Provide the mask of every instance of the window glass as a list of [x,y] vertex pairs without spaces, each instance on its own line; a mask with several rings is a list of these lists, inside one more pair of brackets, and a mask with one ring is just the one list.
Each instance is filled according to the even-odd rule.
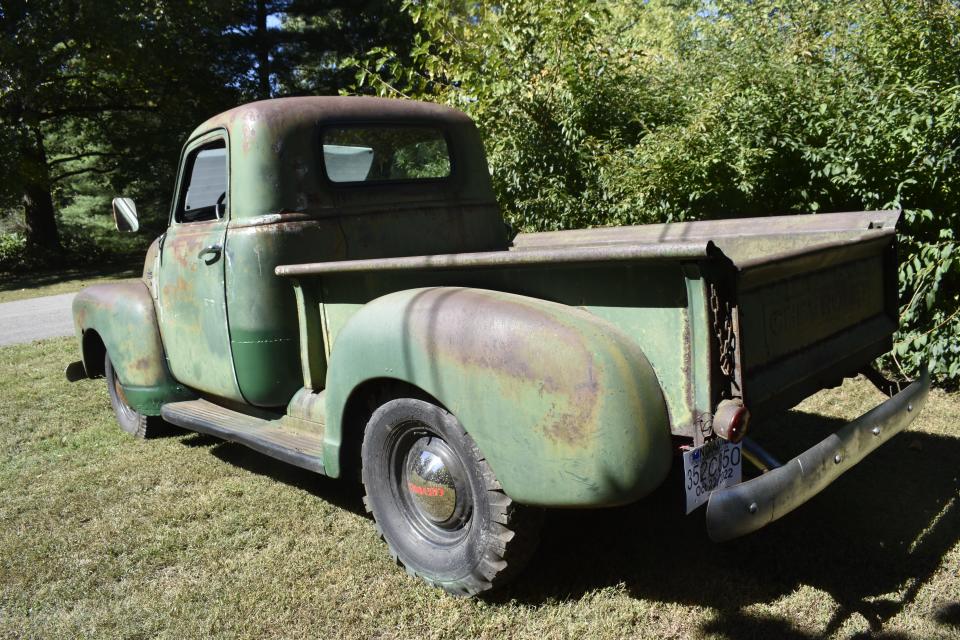
[[187,163],[186,180],[183,186],[183,194],[177,218],[178,222],[194,222],[215,220],[223,216],[227,189],[227,159],[225,143],[221,140],[202,147],[192,153]]
[[324,167],[328,178],[333,182],[377,182],[407,180],[424,180],[445,178],[450,175],[451,167],[450,155],[446,139],[440,130],[426,127],[388,126],[353,126],[326,129],[323,134]]

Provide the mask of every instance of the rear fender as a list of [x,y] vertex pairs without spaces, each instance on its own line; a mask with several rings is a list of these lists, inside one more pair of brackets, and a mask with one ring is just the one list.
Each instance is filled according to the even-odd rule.
[[103,368],[101,343],[108,353],[128,401],[133,408],[147,415],[159,415],[162,403],[193,397],[191,393],[177,383],[169,372],[159,332],[154,304],[146,285],[140,281],[89,286],[76,295],[72,306],[76,334],[81,346],[84,368],[88,374],[102,373]]
[[336,337],[327,378],[327,430],[325,436],[325,467],[332,476],[340,473],[341,442],[357,437],[363,425],[344,424],[344,411],[355,389],[369,380],[388,378],[414,385],[437,399],[460,420],[492,467],[508,496],[530,505],[571,507],[616,505],[631,502],[652,491],[664,479],[671,463],[670,428],[666,406],[657,378],[638,345],[611,324],[583,310],[533,298],[487,290],[440,287],[397,292],[372,301],[355,314]]

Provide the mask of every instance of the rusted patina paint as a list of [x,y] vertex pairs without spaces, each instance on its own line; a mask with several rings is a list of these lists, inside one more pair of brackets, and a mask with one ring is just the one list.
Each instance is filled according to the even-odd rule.
[[774,263],[795,252],[808,250],[812,247],[826,245],[853,245],[878,235],[893,235],[900,214],[898,210],[809,215],[770,216],[758,218],[742,218],[629,226],[619,226],[565,231],[518,234],[513,242],[514,248],[520,250],[584,246],[669,244],[679,242],[712,242],[720,248],[726,256],[743,268],[749,267],[753,260],[766,264]]
[[[480,138],[472,122],[460,112],[441,106],[379,99],[293,98],[248,104],[215,117],[196,129],[183,151],[182,165],[191,150],[217,136],[227,139],[230,173],[227,224],[223,247],[225,329],[229,333],[228,356],[224,357],[219,319],[191,312],[188,300],[200,297],[190,276],[179,280],[167,275],[159,294],[162,319],[170,318],[177,328],[165,332],[173,342],[205,341],[204,358],[174,365],[177,375],[192,386],[210,393],[264,407],[283,406],[304,382],[301,378],[296,307],[290,284],[276,277],[273,270],[280,263],[359,259],[385,255],[400,256],[506,248],[506,235],[493,194]],[[426,124],[437,127],[448,137],[456,171],[449,179],[438,182],[357,188],[333,185],[322,174],[321,129],[328,124],[351,120],[367,123]],[[210,237],[197,233],[192,243],[187,226],[173,223],[167,240],[174,265],[170,270],[201,277],[194,255]],[[188,305],[185,311],[168,314],[163,307],[180,303]]]
[[341,412],[351,390],[367,379],[389,378],[412,383],[438,399],[457,416],[477,442],[508,494],[523,503],[560,506],[597,506],[630,502],[655,488],[670,466],[670,428],[666,407],[655,374],[637,344],[611,324],[578,308],[500,292],[441,287],[398,292],[366,304],[340,332],[332,352],[327,384],[326,470],[336,475],[341,437]]
[[218,220],[185,222],[178,220],[176,212],[179,203],[185,200],[187,172],[190,154],[210,143],[223,143],[227,149],[227,194],[232,191],[234,160],[230,151],[232,134],[223,128],[215,129],[187,142],[181,155],[179,176],[171,209],[169,226],[159,250],[154,285],[158,322],[165,350],[168,356],[171,372],[180,383],[193,389],[234,401],[243,401],[234,374],[226,312],[223,250],[230,207],[230,197],[226,198],[224,216]]
[[458,268],[483,268],[508,267],[521,265],[609,263],[642,260],[649,262],[705,259],[713,249],[713,244],[708,242],[686,242],[650,245],[639,245],[556,248],[538,248],[521,251],[490,251],[458,254],[387,258],[284,265],[277,267],[277,274],[283,276],[297,276],[355,272],[413,271]]
[[520,296],[491,296],[489,292],[469,289],[448,289],[438,293],[432,290],[410,307],[406,320],[408,334],[433,361],[447,363],[465,376],[485,376],[497,381],[499,399],[511,403],[520,402],[531,386],[536,391],[539,402],[546,409],[535,428],[555,445],[576,448],[586,446],[594,435],[601,399],[601,389],[590,337],[566,318],[548,312]]
[[[195,131],[183,152],[222,137],[228,151],[229,181],[225,218],[212,223],[171,224],[162,248],[156,242],[148,253],[143,287],[121,305],[117,291],[78,297],[77,325],[103,332],[128,398],[146,412],[183,392],[166,370],[150,299],[156,300],[162,337],[178,380],[219,399],[285,410],[284,426],[324,439],[326,471],[338,476],[344,433],[343,410],[355,389],[378,379],[402,380],[434,396],[463,421],[513,499],[540,505],[597,506],[629,502],[657,486],[670,464],[669,434],[694,435],[697,425],[707,424],[720,395],[750,391],[763,403],[796,399],[823,386],[824,379],[861,364],[888,343],[896,315],[895,256],[891,257],[896,211],[680,224],[519,235],[511,247],[500,217],[478,133],[464,114],[438,105],[368,98],[294,98],[246,105],[213,118]],[[346,122],[435,126],[450,142],[453,171],[449,178],[423,182],[358,185],[332,184],[323,173],[322,131]],[[767,330],[781,297],[800,298],[853,260],[865,260],[864,276],[882,262],[885,281],[869,283],[869,308],[861,314],[833,312],[830,320],[780,339]],[[714,284],[722,281],[731,302],[734,372],[719,376],[715,316],[706,305]],[[202,260],[202,250],[217,243],[221,248],[217,261]],[[278,273],[298,277],[296,292]]]
[[[78,293],[73,302],[73,310],[76,332],[81,346],[95,333],[103,343],[131,406],[148,415],[158,415],[161,403],[193,397],[173,377],[168,369],[152,299],[145,284],[141,281],[93,285]],[[81,347],[85,368],[88,372],[102,370],[103,362],[90,362],[89,358],[100,351],[84,352]]]
[[[376,276],[355,272],[326,274],[322,277],[304,277],[299,284],[315,304],[322,300],[324,334],[316,333],[307,340],[325,342],[335,348],[340,330],[365,303],[393,291],[429,286],[456,286],[510,292],[582,308],[617,327],[641,349],[656,372],[668,406],[672,431],[676,435],[692,436],[697,416],[711,408],[709,368],[698,368],[695,373],[683,368],[691,356],[689,324],[694,317],[708,329],[703,309],[696,315],[696,306],[704,302],[685,295],[685,273],[681,263],[654,262],[631,263],[519,265],[497,269],[445,269],[377,272]],[[698,355],[710,347],[705,338],[697,342]]]
[[156,299],[157,295],[156,281],[157,271],[159,264],[159,253],[161,241],[161,237],[157,237],[149,246],[145,257],[141,278],[153,298]]
[[306,388],[301,388],[293,397],[287,407],[287,414],[293,416],[321,425],[325,424],[326,406],[324,400],[325,396],[325,392]]
[[162,265],[156,278],[158,291],[157,305],[160,330],[173,374],[182,384],[201,391],[237,401],[243,401],[234,374],[224,294],[224,260],[221,254],[215,261],[200,255],[207,246],[223,246],[226,230],[226,220],[171,225],[163,244]]
[[[418,208],[421,203],[442,203],[443,214],[463,206],[476,209],[458,217],[462,223],[451,218],[446,226],[435,226],[432,231],[443,234],[455,232],[457,224],[465,223],[476,232],[463,250],[482,250],[506,245],[506,234],[493,193],[481,139],[472,121],[461,112],[441,105],[375,98],[304,97],[279,99],[248,104],[218,115],[199,126],[190,137],[191,141],[221,127],[228,132],[230,141],[232,217],[236,222],[268,215],[332,213],[344,217],[345,229],[350,215],[380,214],[392,228],[403,229],[394,219],[406,208]],[[450,140],[454,171],[448,180],[386,185],[371,185],[359,188],[328,183],[322,171],[321,129],[328,125],[340,125],[350,121],[371,124],[427,125],[439,128]],[[477,217],[485,222],[479,225],[474,223]],[[408,219],[407,226],[418,226]]]

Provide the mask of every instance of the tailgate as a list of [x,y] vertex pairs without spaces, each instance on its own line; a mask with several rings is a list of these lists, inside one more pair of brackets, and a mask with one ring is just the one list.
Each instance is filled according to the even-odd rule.
[[[736,362],[744,400],[755,415],[790,407],[817,390],[839,383],[843,377],[853,375],[892,347],[892,334],[896,331],[898,315],[895,234],[896,212],[864,213],[851,229],[809,234],[804,244],[794,230],[779,238],[772,228],[769,234],[716,242],[734,264],[733,291],[733,322],[736,334]],[[785,251],[781,241],[788,242]]]

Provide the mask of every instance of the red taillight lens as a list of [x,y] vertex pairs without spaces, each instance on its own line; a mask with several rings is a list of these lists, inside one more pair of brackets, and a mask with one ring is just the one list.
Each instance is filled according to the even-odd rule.
[[714,432],[720,437],[732,442],[739,442],[746,434],[750,418],[750,413],[740,400],[724,400],[718,406],[714,416],[713,425]]

